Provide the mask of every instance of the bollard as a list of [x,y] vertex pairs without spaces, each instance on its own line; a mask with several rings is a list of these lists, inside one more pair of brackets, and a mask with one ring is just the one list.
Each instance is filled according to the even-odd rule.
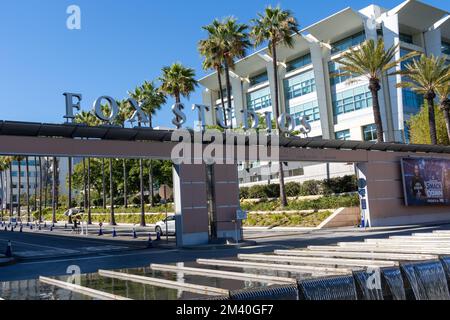
[[11,226],[11,232],[14,232],[14,226]]
[[23,227],[24,226],[20,225],[19,232],[23,233],[21,232],[23,232]]
[[133,238],[136,239],[137,237],[136,230],[137,229],[133,228]]
[[45,221],[44,224],[44,228],[48,227],[47,226]]
[[115,228],[113,228],[112,238],[113,237],[117,237],[117,233]]
[[41,231],[41,225],[39,223],[38,228],[38,230]]
[[153,246],[152,237],[151,239],[151,234],[149,234],[149,236],[147,244],[147,248],[152,248]]
[[67,223],[66,224],[65,222],[64,229],[67,229]]
[[102,228],[100,225],[99,229],[98,236],[102,236],[103,234]]
[[33,230],[33,225],[30,225],[30,230]]
[[53,230],[53,226],[50,226],[50,230],[52,233]]
[[11,242],[12,241],[8,240],[7,248],[6,249],[5,256],[9,258],[12,257],[12,247]]
[[158,231],[156,234],[156,240],[159,241],[161,240],[161,233]]

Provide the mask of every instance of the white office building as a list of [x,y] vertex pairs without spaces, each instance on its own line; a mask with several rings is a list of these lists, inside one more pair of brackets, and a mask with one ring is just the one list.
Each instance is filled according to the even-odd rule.
[[[371,94],[368,88],[368,82],[364,77],[350,84],[345,77],[329,77],[339,71],[339,65],[336,61],[343,53],[358,46],[367,39],[375,39],[383,37],[386,47],[401,44],[396,59],[413,50],[434,55],[450,55],[450,17],[448,11],[414,0],[409,0],[390,10],[376,5],[371,5],[358,11],[351,8],[347,8],[303,29],[300,35],[294,35],[294,48],[280,47],[278,53],[278,69],[281,112],[291,113],[298,126],[300,116],[308,116],[312,129],[308,136],[326,139],[361,140],[369,141],[376,140]],[[269,111],[274,113],[272,99],[275,89],[273,78],[272,59],[266,47],[238,61],[232,71],[231,78],[235,124],[242,123],[242,110],[249,109],[262,113]],[[382,78],[382,89],[379,94],[385,141],[408,143],[408,129],[405,123],[411,116],[419,111],[424,99],[407,89],[398,89],[395,85],[401,81],[401,76],[391,76]],[[298,163],[286,167],[287,180],[302,181],[312,179],[320,179],[354,173],[353,164],[324,164]],[[276,168],[269,170],[261,170],[268,164],[254,163],[247,167],[241,166],[239,181],[243,184],[267,182],[277,179]],[[219,91],[225,89],[218,86],[217,74],[213,73],[199,80],[205,88],[203,95],[204,105],[220,106]],[[208,121],[212,122],[215,116],[211,112]]]

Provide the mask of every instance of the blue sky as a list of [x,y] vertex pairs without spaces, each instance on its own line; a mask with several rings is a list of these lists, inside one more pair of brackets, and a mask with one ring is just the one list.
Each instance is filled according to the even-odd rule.
[[[63,91],[83,93],[82,109],[89,110],[94,100],[101,95],[109,95],[118,99],[126,97],[126,92],[145,81],[157,78],[160,74],[161,67],[177,61],[196,69],[198,78],[206,74],[201,68],[201,59],[196,48],[198,40],[206,37],[201,27],[214,19],[232,15],[246,23],[268,5],[279,5],[293,11],[300,24],[304,27],[348,6],[359,9],[373,3],[389,8],[399,5],[402,0],[347,0],[341,1],[319,0],[281,0],[277,1],[243,0],[214,1],[208,0],[126,0],[27,0],[3,1],[0,5],[0,120],[30,121],[56,123],[63,122],[64,106]],[[81,7],[81,30],[67,30],[66,25],[66,9],[71,3]],[[169,98],[168,105],[163,107],[154,120],[154,125],[170,126],[172,116],[170,108],[172,102]],[[450,2],[446,0],[426,0],[430,4],[450,11]],[[199,88],[188,103],[201,102],[201,92]]]

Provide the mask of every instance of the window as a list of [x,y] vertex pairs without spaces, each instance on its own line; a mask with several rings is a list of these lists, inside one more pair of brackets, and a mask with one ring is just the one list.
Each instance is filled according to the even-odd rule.
[[407,34],[403,33],[400,33],[399,36],[400,41],[411,44],[413,44],[413,39],[412,35]]
[[344,72],[345,71],[341,69],[341,65],[337,62],[333,61],[330,61],[328,64],[330,76],[330,82],[332,86],[344,82],[350,78],[352,77],[348,76],[337,76],[335,77],[331,75],[333,74],[339,74]]
[[363,133],[364,141],[376,141],[377,139],[377,132],[375,123],[370,125],[366,126],[363,127]]
[[444,42],[443,40],[442,45],[442,53],[448,55],[450,55],[450,42]]
[[267,87],[266,88],[249,93],[247,93],[247,109],[252,110],[256,111],[270,107],[271,107],[272,103],[271,98],[270,89],[271,88]]
[[320,120],[320,113],[318,105],[318,100],[314,101],[298,105],[299,106],[289,107],[287,108],[288,113],[292,116],[296,126],[300,125],[300,119],[303,117],[307,117],[310,123],[311,122],[312,122]]
[[289,170],[288,175],[290,177],[299,176],[303,176],[304,174],[304,169],[302,168],[296,168],[298,169]]
[[338,93],[333,96],[333,104],[334,116],[370,107],[372,107],[372,97],[371,93],[366,85],[352,89],[348,90]]
[[284,81],[285,90],[287,99],[292,99],[296,97],[302,96],[316,91],[316,87],[315,83],[314,72],[313,70],[306,72],[285,80]]
[[[403,88],[402,93],[404,112],[410,114],[414,114],[419,112],[423,104],[424,99],[423,95],[418,94],[414,92],[409,88]],[[412,62],[414,59],[418,59],[418,56],[410,59],[406,60],[401,63],[401,68],[404,70],[408,64]],[[400,53],[402,57],[411,52],[412,51],[402,48],[401,47]]]
[[344,130],[342,131],[336,132],[335,135],[336,140],[349,140],[350,138],[350,130]]
[[268,77],[267,72],[265,72],[250,78],[250,86],[255,86],[257,85],[268,81]]
[[301,68],[312,63],[311,56],[310,54],[306,54],[306,55],[300,57],[290,61],[290,62],[287,63],[287,72],[289,72],[293,70]]
[[364,31],[362,31],[358,33],[331,44],[332,48],[331,52],[334,54],[337,53],[350,49],[352,47],[359,45],[363,42],[365,41],[365,35]]

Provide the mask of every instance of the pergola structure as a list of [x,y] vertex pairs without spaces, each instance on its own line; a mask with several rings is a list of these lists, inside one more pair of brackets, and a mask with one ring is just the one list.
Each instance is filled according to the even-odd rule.
[[[359,178],[364,181],[365,197],[362,209],[365,222],[370,226],[386,226],[450,221],[450,211],[448,207],[441,206],[425,207],[405,207],[400,164],[401,158],[414,157],[450,159],[450,146],[413,145],[352,141],[322,140],[294,137],[287,138],[281,137],[277,142],[279,146],[279,160],[285,162],[299,162],[304,161],[356,163]],[[109,126],[90,127],[78,124],[52,124],[0,121],[0,155],[9,155],[71,157],[79,157],[153,159],[170,160],[172,151],[178,142],[171,141],[173,130],[155,130],[148,128],[124,128]],[[178,218],[178,240],[181,245],[192,245],[206,243],[211,239],[211,220],[213,218],[214,236],[218,238],[235,238],[241,228],[240,222],[236,221],[236,212],[239,208],[239,188],[237,174],[237,161],[266,161],[256,153],[246,152],[244,158],[234,151],[234,164],[183,164],[174,166],[174,189],[176,212]],[[248,137],[243,137],[244,145],[234,145],[247,150],[256,147],[249,143]],[[208,204],[212,196],[213,208]]]

